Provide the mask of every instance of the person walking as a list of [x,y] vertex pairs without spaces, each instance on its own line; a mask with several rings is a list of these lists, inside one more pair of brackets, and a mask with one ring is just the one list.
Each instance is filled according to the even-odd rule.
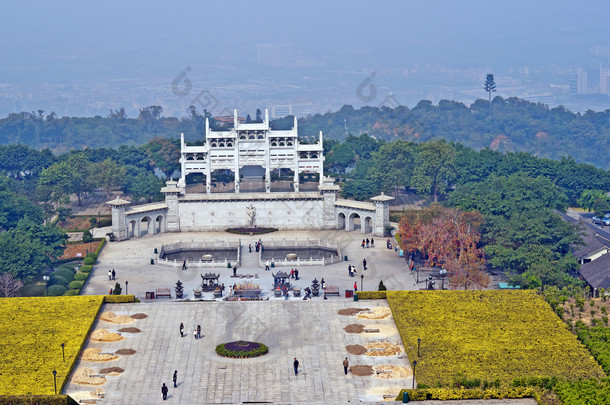
[[112,280],[115,280],[116,273],[114,269],[112,269]]
[[374,240],[375,239],[371,238],[371,248],[374,248]]
[[294,359],[293,366],[295,374],[296,377],[298,374],[298,370],[300,365],[297,359],[295,357]]
[[298,280],[299,280],[299,270],[297,269],[295,269],[295,279]]
[[348,373],[349,362],[347,356],[343,362],[344,372],[346,376]]
[[168,391],[168,387],[163,383],[161,390],[163,396],[163,400],[166,400],[167,398]]
[[366,259],[363,259],[363,266],[364,270],[367,270],[367,264]]
[[184,325],[182,322],[179,327],[179,329],[181,337],[184,337]]
[[197,334],[197,330],[198,329],[194,328],[193,333],[194,339],[196,340],[198,339]]
[[233,277],[236,277],[236,274],[237,268],[235,264],[233,267]]
[[186,270],[187,269],[186,260],[184,260],[182,266],[182,270]]
[[366,248],[369,248],[369,240],[370,239],[366,238]]
[[112,279],[112,270],[108,270],[108,273],[109,281],[113,280]]
[[177,387],[177,371],[176,369],[173,375],[173,381],[174,387]]
[[197,338],[200,339],[201,337],[201,326],[199,325],[197,325]]
[[354,290],[356,293],[357,289],[357,282],[354,282]]
[[252,244],[249,244],[249,253],[252,253]]
[[363,238],[361,245],[364,250],[365,247],[365,241]]

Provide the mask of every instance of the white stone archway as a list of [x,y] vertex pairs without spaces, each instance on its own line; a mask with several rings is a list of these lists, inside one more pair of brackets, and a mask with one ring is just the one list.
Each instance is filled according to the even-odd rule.
[[343,212],[339,212],[337,215],[337,225],[336,229],[339,230],[345,229],[346,225],[346,216]]

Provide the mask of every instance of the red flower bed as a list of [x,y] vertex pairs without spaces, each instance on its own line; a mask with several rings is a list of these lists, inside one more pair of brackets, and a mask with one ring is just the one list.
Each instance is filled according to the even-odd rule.
[[86,257],[87,252],[95,252],[101,243],[101,241],[94,241],[90,243],[69,243],[64,251],[63,255],[58,259],[61,260],[80,257]]
[[68,217],[64,222],[58,220],[57,224],[61,229],[66,230],[84,230],[90,228],[91,226],[89,219],[92,216],[76,216],[72,217]]

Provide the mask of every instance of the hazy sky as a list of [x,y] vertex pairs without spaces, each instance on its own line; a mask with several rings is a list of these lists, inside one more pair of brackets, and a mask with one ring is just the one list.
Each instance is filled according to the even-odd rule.
[[[596,0],[581,2],[561,0],[445,1],[222,1],[214,2],[188,1],[46,1],[3,1],[0,29],[0,84],[82,83],[109,80],[168,83],[187,66],[192,66],[192,77],[201,80],[223,80],[227,83],[256,79],[261,75],[288,75],[303,76],[309,66],[314,76],[335,72],[366,72],[372,69],[436,66],[452,68],[488,68],[493,70],[554,64],[564,66],[609,64],[608,56],[592,57],[592,47],[610,47],[610,0]],[[305,64],[302,69],[288,68],[280,72],[256,64],[256,43],[292,43],[295,57]]]

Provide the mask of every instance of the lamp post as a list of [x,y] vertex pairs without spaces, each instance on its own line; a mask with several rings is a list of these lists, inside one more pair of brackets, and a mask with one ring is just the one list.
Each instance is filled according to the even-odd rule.
[[98,211],[98,220],[97,224],[98,228],[100,227],[100,223],[101,211]]
[[361,291],[363,291],[363,280],[364,276],[365,275],[361,274]]
[[56,379],[57,371],[54,369],[52,372],[52,373],[54,377],[54,385],[55,395],[57,395],[57,390]]
[[413,377],[412,389],[416,388],[415,387],[415,368],[417,364],[417,361],[414,360],[412,363],[413,369],[413,375],[412,379]]
[[48,295],[48,281],[50,280],[50,276],[46,275],[43,275],[43,279],[46,283],[45,282],[46,292],[47,297]]
[[419,338],[417,339],[418,345],[418,359],[420,356],[420,348],[421,338]]
[[128,295],[128,282],[126,279],[125,283],[125,287],[126,291],[125,295]]
[[61,343],[62,353],[63,362],[65,362],[65,344],[63,343]]
[[442,269],[441,268],[440,273],[442,280],[442,285],[441,290],[444,290],[444,280],[446,276],[447,272],[447,270],[446,269]]

